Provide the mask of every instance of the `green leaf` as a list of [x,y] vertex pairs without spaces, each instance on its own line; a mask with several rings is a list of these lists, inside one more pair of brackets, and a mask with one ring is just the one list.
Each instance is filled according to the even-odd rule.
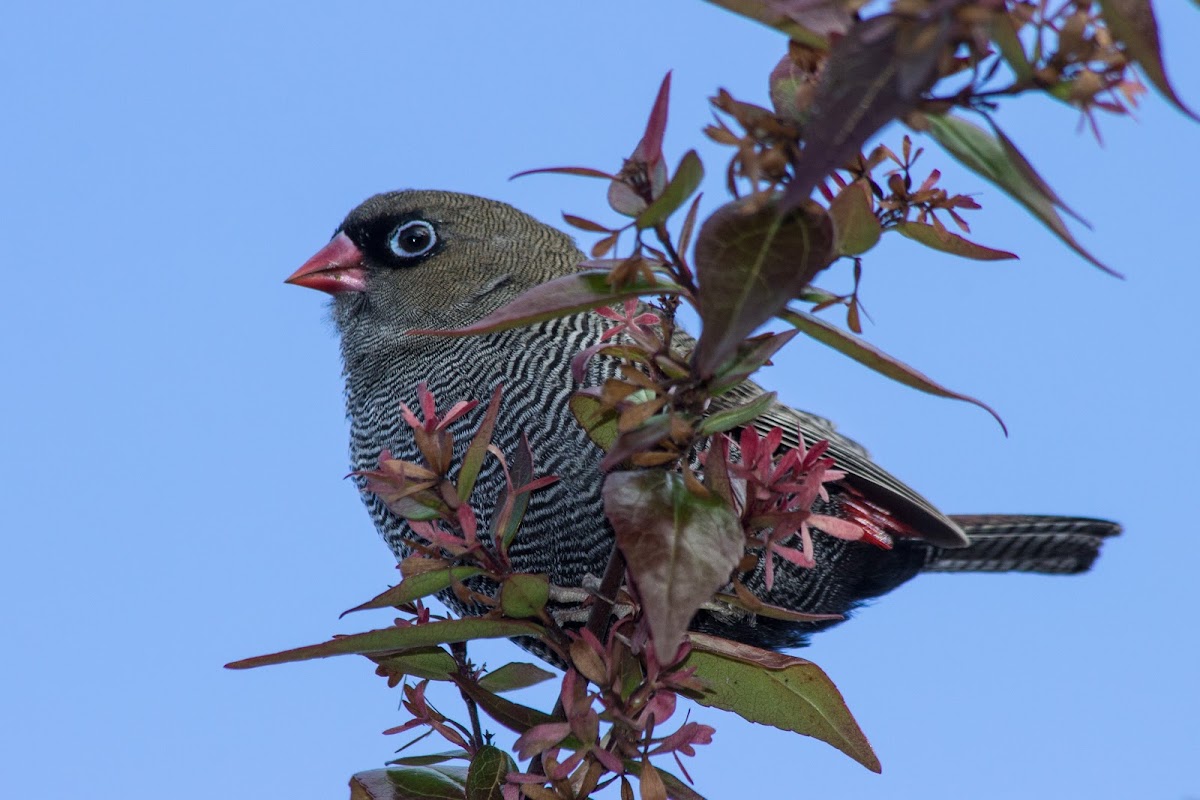
[[479,686],[491,692],[500,693],[529,687],[554,678],[555,674],[528,662],[512,662],[489,672],[479,679]]
[[403,766],[430,766],[458,759],[469,759],[470,755],[467,751],[459,749],[436,753],[396,758],[386,763],[390,765]]
[[1057,193],[1037,171],[1012,140],[999,127],[990,115],[985,115],[1010,164],[1039,192],[1043,195],[1055,206],[1068,214],[1090,229],[1091,224],[1073,209],[1067,205]]
[[680,474],[658,470],[610,472],[603,484],[604,507],[639,593],[660,664],[672,661],[688,626],[699,607],[728,581],[744,551],[744,535],[739,521],[725,502],[715,495],[701,497],[689,492]]
[[479,618],[439,621],[404,627],[392,627],[339,637],[324,643],[302,647],[237,661],[226,665],[229,669],[242,669],[350,654],[367,655],[447,643],[493,638],[510,638],[518,636],[539,636],[544,632],[542,627],[528,622]]
[[1199,117],[1186,106],[1178,96],[1167,78],[1163,64],[1157,23],[1150,0],[1100,0],[1101,13],[1111,34],[1124,45],[1159,92],[1180,110],[1196,121],[1200,121]]
[[459,499],[465,502],[470,498],[481,468],[486,456],[500,408],[503,387],[498,385],[495,389],[484,416],[465,454],[457,478],[457,491]]
[[1002,143],[980,127],[958,117],[947,115],[927,115],[928,132],[958,161],[994,184],[1024,206],[1066,244],[1095,266],[1115,276],[1121,276],[1089,253],[1075,240],[1054,208],[1054,200],[1037,185],[1029,180],[1020,166],[1012,160]]
[[351,800],[464,800],[467,775],[467,769],[458,767],[408,767],[365,771],[355,774],[350,780]]
[[409,521],[431,521],[443,518],[447,508],[444,504],[434,505],[428,505],[422,502],[424,498],[421,494],[402,498],[392,502],[385,501],[385,505],[395,514]]
[[975,260],[994,260],[1017,259],[1014,253],[994,249],[979,245],[949,231],[927,224],[914,221],[897,223],[895,230],[899,233],[932,249]]
[[661,195],[651,203],[637,216],[636,225],[639,229],[651,229],[664,222],[696,191],[704,177],[703,165],[695,150],[689,150],[682,158],[673,176]]
[[486,745],[479,750],[471,761],[466,780],[465,792],[467,800],[503,800],[502,790],[508,773],[517,771],[516,763],[508,754],[496,747],[490,745]]
[[833,326],[821,319],[808,313],[786,308],[778,317],[792,324],[802,332],[858,362],[900,383],[930,394],[969,402],[985,410],[994,417],[1007,435],[1007,429],[1002,419],[990,406],[972,397],[955,392],[937,383],[922,373],[879,350],[864,340]]
[[716,412],[704,418],[696,430],[703,436],[708,436],[742,426],[752,421],[763,414],[774,403],[777,396],[776,392],[767,392],[742,405]]
[[606,451],[611,448],[618,435],[618,422],[619,416],[615,409],[603,403],[598,394],[587,390],[581,390],[574,393],[569,400],[569,408],[579,424],[597,446]]
[[1033,75],[1033,67],[1028,58],[1012,18],[1008,14],[1002,13],[993,14],[988,25],[990,36],[1005,60],[1009,65],[1018,81],[1025,81]]
[[436,594],[448,588],[454,584],[483,573],[482,568],[467,566],[455,566],[444,569],[438,569],[412,575],[403,579],[400,584],[390,588],[367,602],[343,612],[341,616],[360,611],[381,608],[399,607],[420,598]]
[[549,578],[543,574],[514,574],[505,579],[500,588],[500,601],[501,609],[507,617],[519,619],[537,617],[541,613],[549,599]]
[[663,275],[657,274],[652,282],[639,274],[622,287],[614,288],[609,282],[610,272],[606,270],[589,270],[560,277],[529,289],[505,305],[466,327],[451,330],[429,329],[414,329],[408,333],[457,337],[497,332],[583,312],[627,298],[645,295],[669,295],[686,294],[686,290]]
[[408,675],[424,679],[446,681],[458,669],[454,657],[439,646],[415,648],[383,656],[370,656],[371,660],[387,670],[388,674],[393,676]]
[[796,296],[799,300],[816,305],[825,304],[834,304],[840,300],[841,296],[817,287],[811,285]]
[[745,588],[735,583],[736,594],[717,594],[715,599],[745,610],[759,616],[775,619],[798,622],[811,622],[843,620],[844,616],[840,614],[812,614],[794,611],[765,603]]
[[797,335],[797,330],[787,330],[782,332],[763,334],[746,340],[739,344],[735,355],[719,368],[710,388],[713,396],[717,396],[739,385],[765,364],[785,345]]
[[692,789],[688,784],[674,775],[658,767],[656,767],[659,776],[663,783],[666,790],[667,796],[671,800],[705,800],[705,798],[697,792]]
[[696,668],[696,676],[708,684],[709,690],[695,699],[701,704],[731,711],[748,720],[820,739],[840,750],[873,772],[882,771],[878,759],[834,684],[817,665],[805,660],[703,634],[692,633],[688,636],[693,646],[684,666]]
[[706,220],[699,233],[695,249],[696,270],[700,283],[699,313],[704,326],[694,354],[694,362],[701,375],[711,375],[757,327],[771,318],[807,285],[818,272],[828,266],[832,257],[832,223],[822,207],[808,200],[798,209],[781,216],[776,200],[764,203],[748,198],[725,204]]
[[[561,717],[555,717],[538,710],[508,700],[485,689],[476,682],[457,676],[453,680],[457,686],[481,708],[487,712],[495,721],[518,734],[522,734],[536,725],[566,721]],[[570,736],[563,744],[564,747],[576,748],[580,746],[579,741]]]
[[530,497],[530,492],[515,491],[527,485],[533,479],[533,456],[526,434],[522,430],[519,444],[508,465],[508,478],[512,482],[511,489],[516,493],[510,498],[510,488],[507,484],[502,488],[488,528],[490,538],[494,541],[499,538],[503,551],[507,552],[519,529],[527,509]]
[[830,204],[829,212],[834,228],[834,252],[844,256],[857,256],[871,249],[879,241],[882,231],[879,220],[874,212],[873,202],[870,188],[865,180],[857,180],[843,188]]

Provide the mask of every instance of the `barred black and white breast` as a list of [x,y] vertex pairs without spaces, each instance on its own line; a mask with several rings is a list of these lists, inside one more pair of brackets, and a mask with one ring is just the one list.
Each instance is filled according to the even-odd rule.
[[[495,386],[504,385],[504,398],[494,440],[506,453],[514,452],[522,431],[528,436],[538,473],[558,475],[560,481],[534,494],[521,531],[510,552],[516,570],[548,574],[556,585],[574,587],[604,571],[613,538],[601,502],[600,451],[574,421],[567,402],[575,387],[569,368],[572,356],[598,341],[608,322],[592,312],[490,335],[456,338],[412,335],[412,329],[463,327],[538,284],[573,271],[584,257],[566,235],[505,204],[468,195],[435,191],[401,191],[374,196],[351,212],[330,242],[288,280],[333,294],[332,313],[341,337],[353,470],[373,469],[382,450],[413,461],[418,453],[399,411],[401,402],[417,408],[416,385],[423,380],[444,406],[461,399],[481,400],[481,406],[453,424],[460,458]],[[814,534],[815,569],[778,564],[773,590],[766,591],[761,564],[742,580],[768,603],[807,613],[843,615],[870,598],[884,594],[924,570],[1078,573],[1089,569],[1104,538],[1120,532],[1117,524],[1088,518],[1015,515],[948,516],[872,461],[861,446],[841,435],[825,419],[778,404],[754,425],[803,435],[807,443],[829,440],[829,454],[847,475],[820,512],[854,519],[866,507],[907,533],[889,550]],[[780,648],[803,644],[808,634],[830,625],[699,614],[693,627],[763,647]],[[397,557],[404,556],[411,529],[367,491],[362,496],[380,533]],[[489,518],[503,475],[490,459],[477,485],[474,504],[481,519]],[[606,359],[592,359],[586,382],[600,384],[616,366]],[[749,381],[716,402],[736,405],[763,390]]]

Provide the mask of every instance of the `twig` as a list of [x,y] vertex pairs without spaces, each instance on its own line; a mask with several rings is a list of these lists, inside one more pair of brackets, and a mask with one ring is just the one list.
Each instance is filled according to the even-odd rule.
[[[460,686],[460,693],[467,707],[472,726],[474,743],[477,749],[485,746],[477,704]],[[452,642],[450,645],[452,653],[458,663],[460,673],[465,680],[474,680],[467,666],[467,647],[466,642]]]
[[668,256],[676,267],[677,276],[688,291],[694,295],[697,289],[690,269],[675,248],[665,224],[661,223],[654,229],[657,238],[664,248]]
[[[624,578],[625,566],[624,556],[614,541],[607,566],[599,587],[595,595],[595,601],[586,624],[586,629],[591,631],[602,643],[606,637],[616,597]],[[542,764],[541,753],[532,758],[529,770],[530,774],[545,774]],[[560,694],[551,713],[552,717],[556,719],[565,716],[565,708]]]
[[603,642],[606,637],[613,607],[624,577],[625,563],[622,553],[614,542],[608,563],[595,597],[595,601],[585,627],[594,634],[599,641]]

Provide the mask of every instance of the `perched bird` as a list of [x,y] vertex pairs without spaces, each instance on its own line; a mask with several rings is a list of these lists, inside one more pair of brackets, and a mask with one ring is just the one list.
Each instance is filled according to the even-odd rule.
[[[557,475],[560,481],[535,493],[510,556],[516,571],[547,574],[557,586],[578,587],[604,571],[613,538],[601,501],[601,452],[575,422],[567,403],[576,387],[569,366],[573,355],[598,341],[611,322],[591,312],[488,335],[454,338],[411,334],[412,329],[456,329],[478,320],[531,287],[575,270],[584,257],[568,236],[501,202],[441,191],[404,191],[375,195],[352,211],[327,245],[286,280],[332,294],[332,316],[340,333],[353,470],[373,470],[384,448],[403,460],[418,460],[417,450],[399,411],[402,402],[416,408],[415,386],[423,380],[444,405],[462,399],[487,399],[498,384],[505,386],[495,443],[513,453],[522,431],[528,436],[538,473]],[[827,420],[777,404],[755,426],[803,432],[807,444],[829,440],[828,454],[848,476],[832,488],[822,513],[908,531],[891,550],[814,533],[814,569],[779,561],[771,590],[766,590],[761,563],[741,580],[766,603],[812,614],[845,614],[868,599],[887,593],[922,571],[1014,571],[1075,574],[1089,569],[1104,538],[1120,532],[1116,523],[1084,518],[1004,515],[948,516],[871,461],[863,447],[838,433]],[[780,649],[804,644],[808,634],[834,623],[789,621],[701,611],[692,628],[763,647]],[[411,529],[360,484],[361,495],[382,537],[398,558],[406,555]],[[479,518],[487,520],[503,477],[490,458],[473,495]],[[461,454],[483,411],[482,405],[453,424]],[[597,384],[616,371],[612,359],[592,358],[586,383]],[[738,404],[763,390],[748,381],[715,403]]]

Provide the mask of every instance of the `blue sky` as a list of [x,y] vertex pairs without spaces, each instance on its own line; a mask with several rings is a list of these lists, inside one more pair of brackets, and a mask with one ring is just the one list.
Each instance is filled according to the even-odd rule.
[[[675,69],[668,159],[696,145],[709,166],[706,209],[719,203],[722,152],[697,134],[710,117],[705,98],[721,85],[745,100],[765,102],[764,78],[784,46],[779,36],[700,1],[598,4],[324,3],[158,4],[7,4],[0,29],[0,96],[5,112],[1,212],[9,302],[1,318],[3,531],[0,783],[6,795],[205,798],[235,796],[341,797],[350,773],[380,765],[399,743],[378,733],[398,723],[398,699],[362,660],[336,659],[241,673],[221,669],[226,661],[388,623],[389,615],[336,617],[393,581],[392,563],[348,483],[337,347],[319,296],[280,282],[326,240],[345,212],[373,192],[402,187],[456,189],[503,199],[555,224],[560,210],[607,220],[602,183],[556,177],[506,178],[521,169],[565,163],[614,168],[633,145],[662,73]],[[1000,120],[1064,197],[1095,225],[1081,240],[1128,278],[1116,281],[1080,260],[980,179],[964,174],[932,147],[922,161],[986,207],[971,217],[976,241],[1019,250],[1022,261],[984,264],[941,257],[902,241],[869,255],[864,299],[874,319],[870,339],[952,387],[987,400],[1005,417],[1009,438],[979,409],[918,394],[800,340],[761,379],[791,403],[833,417],[888,467],[950,512],[1080,513],[1119,519],[1127,527],[1087,577],[925,576],[888,597],[807,649],[839,685],[884,764],[874,776],[825,745],[699,708],[692,718],[718,726],[715,741],[689,768],[709,797],[742,797],[741,780],[768,796],[871,798],[1184,798],[1200,796],[1195,579],[1197,292],[1192,181],[1200,128],[1150,96],[1135,122],[1105,118],[1103,150],[1060,108],[1021,102]],[[1199,17],[1191,4],[1159,3],[1167,60],[1184,97],[1200,107]],[[506,643],[476,653],[495,666],[520,653]]]

